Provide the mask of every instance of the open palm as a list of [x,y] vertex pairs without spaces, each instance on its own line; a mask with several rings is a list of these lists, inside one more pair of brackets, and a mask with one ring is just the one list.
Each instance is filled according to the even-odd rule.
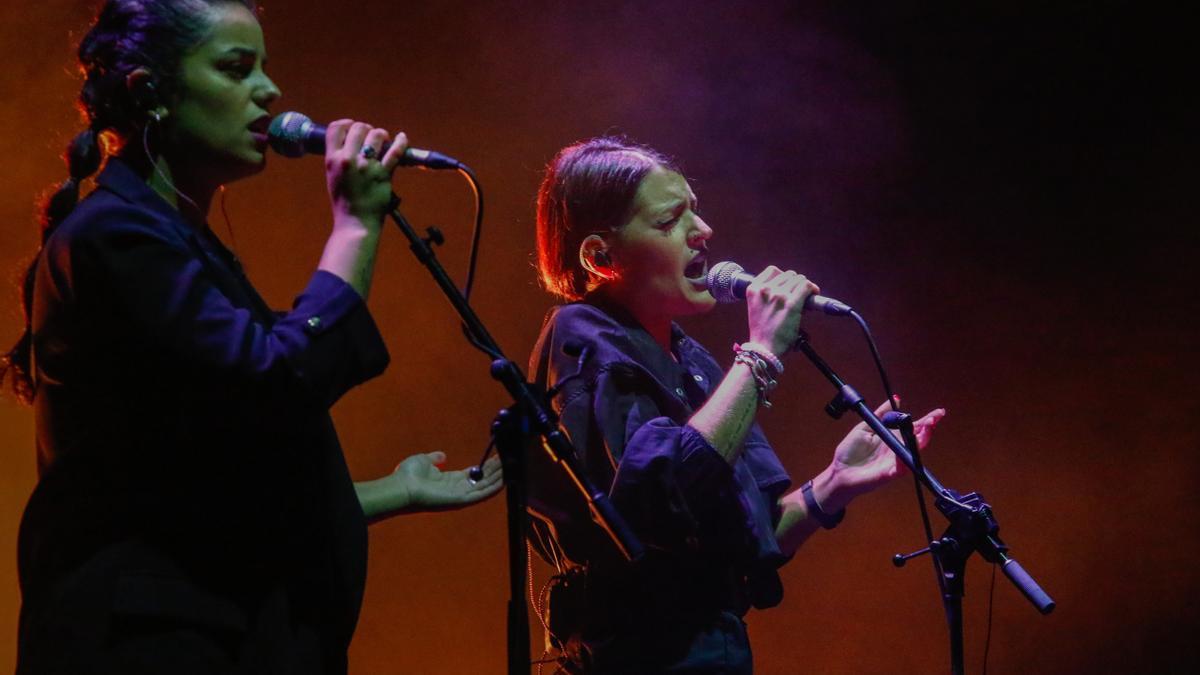
[[[835,450],[833,467],[839,483],[856,495],[869,492],[899,475],[905,468],[899,463],[896,456],[864,422],[859,422],[839,444]],[[914,431],[920,450],[925,448],[937,423],[945,416],[945,410],[938,407],[914,423]],[[877,415],[882,415],[890,408],[889,404],[885,403],[875,411]],[[898,436],[900,432],[892,432]]]
[[392,475],[408,495],[406,511],[430,511],[451,510],[479,502],[496,494],[503,486],[500,460],[494,457],[485,462],[481,479],[473,482],[469,477],[467,469],[444,471],[439,467],[447,460],[444,452],[439,452],[413,454],[398,465]]

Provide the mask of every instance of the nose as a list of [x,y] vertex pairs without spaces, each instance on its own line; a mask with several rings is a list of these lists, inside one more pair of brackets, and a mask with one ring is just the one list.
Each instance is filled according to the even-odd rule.
[[262,76],[263,82],[255,89],[254,100],[259,106],[266,109],[283,95],[278,87],[271,78],[263,74]]
[[694,227],[689,237],[689,243],[695,245],[706,241],[713,236],[713,230],[698,214],[694,219]]

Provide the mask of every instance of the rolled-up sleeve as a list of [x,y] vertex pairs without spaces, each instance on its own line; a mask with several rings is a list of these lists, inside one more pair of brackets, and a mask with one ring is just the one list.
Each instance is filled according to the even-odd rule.
[[[681,370],[634,326],[622,324],[597,306],[582,303],[558,307],[549,314],[531,360],[536,383],[556,391],[553,404],[594,485],[608,491],[612,502],[647,547],[673,552],[698,553],[710,560],[739,560],[751,568],[773,569],[781,559],[772,526],[778,515],[766,501],[776,499],[788,485],[788,476],[755,424],[736,463],[730,464],[689,422],[699,396],[696,390],[687,398],[688,377],[698,383],[719,381],[721,370],[708,353],[679,337]],[[562,499],[565,490],[553,491],[555,472],[541,472],[541,483],[531,480],[531,503],[556,529],[555,535],[570,560],[591,560],[605,539],[577,503]],[[576,504],[574,509],[555,508],[564,503]]]
[[606,462],[616,472],[591,470],[593,480],[604,480],[614,505],[647,544],[664,549],[696,548],[703,533],[699,514],[715,510],[739,511],[732,468],[697,430],[662,413],[652,393],[658,385],[646,374],[631,374],[623,368],[601,368],[599,375],[566,397],[561,417],[570,437],[586,454],[589,467],[604,468],[597,460],[595,444],[602,443]]

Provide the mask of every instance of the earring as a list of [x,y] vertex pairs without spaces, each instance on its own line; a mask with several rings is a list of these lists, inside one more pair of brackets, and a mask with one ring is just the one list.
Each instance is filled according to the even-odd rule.
[[161,114],[156,110],[150,111],[150,116],[155,123],[161,123]]

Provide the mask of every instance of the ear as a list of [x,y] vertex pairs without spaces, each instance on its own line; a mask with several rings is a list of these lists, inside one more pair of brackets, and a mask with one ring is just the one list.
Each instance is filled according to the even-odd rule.
[[616,272],[613,266],[606,242],[599,234],[591,234],[581,242],[579,252],[579,261],[582,268],[592,275],[606,281],[610,281],[616,278]]
[[157,113],[159,119],[166,117],[167,111],[156,88],[156,79],[149,69],[143,67],[139,67],[128,74],[125,80],[126,87],[135,105],[149,117]]

